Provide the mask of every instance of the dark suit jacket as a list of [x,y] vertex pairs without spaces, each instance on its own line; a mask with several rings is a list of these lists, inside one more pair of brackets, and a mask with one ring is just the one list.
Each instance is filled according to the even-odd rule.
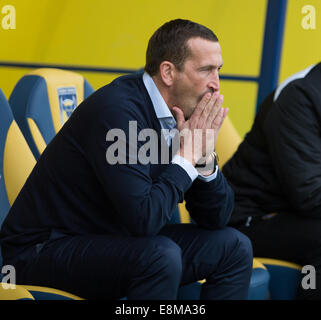
[[[137,121],[137,132],[147,127],[156,130],[160,139],[160,125],[155,113],[152,103],[142,80],[142,73],[121,77],[97,91],[80,104],[60,131],[46,148],[13,205],[3,225],[1,233],[3,256],[9,258],[22,252],[23,248],[45,241],[53,231],[68,235],[87,234],[109,234],[131,236],[141,236],[156,235],[163,226],[169,222],[179,203],[186,199],[188,209],[194,221],[207,228],[217,228],[225,226],[228,221],[234,205],[234,195],[220,171],[216,179],[207,183],[196,179],[193,183],[186,171],[176,164],[108,164],[106,160],[106,151],[114,142],[106,140],[106,134],[111,129],[120,127],[127,135],[127,148],[129,148],[129,121]],[[138,151],[145,142],[138,142]]]
[[235,192],[235,208],[231,220],[231,225],[242,223],[250,216],[257,219],[266,214],[285,212],[304,217],[321,218],[321,96],[321,63],[319,63],[302,77],[297,74],[284,86],[276,100],[274,100],[274,91],[263,101],[256,116],[253,126],[231,159],[225,165],[223,171]]

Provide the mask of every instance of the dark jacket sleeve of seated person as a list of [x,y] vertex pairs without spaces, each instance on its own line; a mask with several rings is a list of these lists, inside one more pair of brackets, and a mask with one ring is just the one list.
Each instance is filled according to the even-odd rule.
[[234,208],[234,193],[233,191],[227,182],[222,172],[218,168],[216,178],[209,182],[205,182],[199,179],[196,179],[189,190],[185,193],[186,207],[192,219],[199,225],[205,228],[213,229],[225,227],[229,221]]
[[273,167],[280,184],[281,189],[293,212],[303,216],[314,217],[321,218],[321,63],[304,78],[296,80],[284,88],[267,118],[264,127],[265,134]]
[[302,78],[295,77],[282,89],[274,102],[275,91],[271,93],[261,105],[251,131],[247,134],[234,155],[224,166],[223,172],[235,192],[235,208],[231,220],[232,224],[243,222],[250,216],[261,216],[265,214],[277,212],[288,212],[299,215],[313,217],[321,217],[321,96],[321,63],[314,67]]

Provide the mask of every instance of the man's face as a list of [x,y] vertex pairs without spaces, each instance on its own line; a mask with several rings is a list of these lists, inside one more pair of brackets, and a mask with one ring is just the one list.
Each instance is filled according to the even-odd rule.
[[187,43],[190,49],[190,56],[185,61],[183,70],[179,71],[176,69],[173,83],[171,99],[171,105],[180,107],[184,113],[186,120],[190,117],[198,103],[207,92],[214,92],[219,91],[219,70],[221,69],[223,62],[222,63],[221,48],[219,43],[200,38],[190,38]]

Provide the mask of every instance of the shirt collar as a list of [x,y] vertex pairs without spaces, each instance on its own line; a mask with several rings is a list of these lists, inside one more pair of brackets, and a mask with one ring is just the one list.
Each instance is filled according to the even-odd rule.
[[160,121],[163,120],[170,120],[172,124],[172,128],[176,127],[176,123],[175,119],[169,109],[152,78],[148,73],[144,72],[143,77],[143,81],[146,88],[150,97],[157,117]]

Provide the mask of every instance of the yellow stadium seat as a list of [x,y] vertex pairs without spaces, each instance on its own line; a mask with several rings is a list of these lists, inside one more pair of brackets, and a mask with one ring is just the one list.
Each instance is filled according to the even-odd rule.
[[219,133],[216,146],[216,151],[218,155],[219,159],[219,164],[220,170],[228,160],[233,156],[242,140],[234,126],[229,117],[227,116],[224,121]]
[[59,290],[51,288],[36,286],[24,285],[23,287],[32,295],[35,300],[84,300],[84,299],[72,294]]
[[0,300],[35,300],[31,293],[25,288],[24,287],[19,285],[15,285],[14,287],[10,288],[7,287],[8,283],[0,283]]

